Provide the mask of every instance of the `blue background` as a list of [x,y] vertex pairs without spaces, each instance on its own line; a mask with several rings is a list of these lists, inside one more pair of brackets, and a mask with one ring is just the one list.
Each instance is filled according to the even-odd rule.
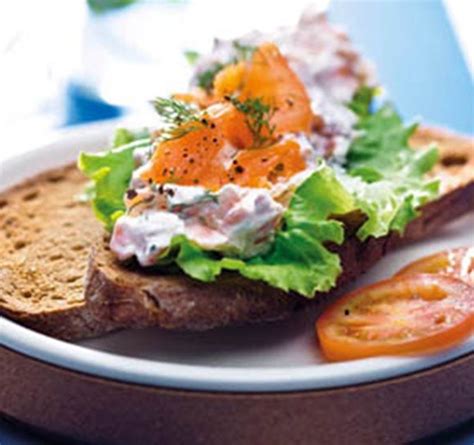
[[441,1],[434,0],[382,1],[335,1],[331,5],[330,16],[333,22],[342,24],[348,28],[350,36],[375,63],[381,81],[405,118],[410,119],[420,116],[427,122],[468,134],[474,134],[474,99],[473,80],[468,70],[461,51]]
[[[350,1],[334,0],[331,6],[330,17],[334,23],[340,23],[347,27],[352,38],[359,46],[376,64],[380,79],[406,119],[422,117],[424,122],[438,125],[468,134],[474,134],[474,97],[473,80],[468,70],[441,1],[436,0],[360,1]],[[65,119],[68,124],[114,117],[120,114],[121,110],[94,101],[82,95],[80,88],[71,86],[68,91],[68,111]],[[48,445],[56,442],[26,433],[4,421],[0,421],[0,445]],[[417,443],[461,445],[474,445],[474,425],[465,424],[457,428]]]

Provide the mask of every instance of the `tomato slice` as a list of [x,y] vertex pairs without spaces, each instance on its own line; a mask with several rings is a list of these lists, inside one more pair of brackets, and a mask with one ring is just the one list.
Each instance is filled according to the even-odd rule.
[[392,278],[350,293],[328,308],[316,322],[316,331],[324,356],[330,360],[347,360],[382,355],[407,355],[431,353],[450,347],[470,337],[474,332],[474,288],[460,280],[448,276],[424,274],[418,274]]
[[465,247],[463,248],[453,249],[434,254],[420,259],[409,264],[397,272],[396,276],[418,273],[440,274],[452,276],[460,279],[469,284],[474,286],[474,247]]

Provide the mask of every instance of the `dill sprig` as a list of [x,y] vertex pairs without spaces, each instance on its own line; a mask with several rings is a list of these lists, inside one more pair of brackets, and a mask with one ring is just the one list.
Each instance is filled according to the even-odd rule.
[[183,127],[183,124],[187,124],[193,122],[201,122],[202,120],[198,109],[192,105],[175,99],[158,97],[153,101],[153,105],[157,113],[162,117],[163,121],[167,124],[167,128],[161,132],[160,137],[161,140],[166,140],[175,139],[183,136],[192,131],[199,129],[201,125],[187,125]]
[[[270,120],[274,113],[274,108],[266,104],[259,98],[249,98],[244,101],[241,101],[234,96],[226,96],[226,99],[230,101],[236,108],[246,116],[247,124],[252,132],[257,145],[262,145],[274,134],[275,126],[270,124]],[[266,130],[268,137],[262,133]]]
[[199,110],[191,104],[178,100],[170,98],[157,97],[153,102],[153,105],[158,114],[162,117],[165,122],[172,125],[180,125],[187,122],[199,120]]

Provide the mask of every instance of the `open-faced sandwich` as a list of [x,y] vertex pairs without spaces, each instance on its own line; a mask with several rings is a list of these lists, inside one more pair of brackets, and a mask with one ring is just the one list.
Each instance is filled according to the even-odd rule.
[[[226,325],[282,319],[300,308],[335,297],[343,285],[357,278],[392,248],[427,235],[474,208],[474,151],[471,140],[434,129],[405,126],[392,104],[384,102],[370,64],[362,58],[344,33],[328,24],[324,16],[304,16],[296,29],[280,31],[272,35],[251,34],[237,41],[218,41],[212,55],[199,57],[189,91],[152,101],[158,115],[156,128],[138,130],[118,129],[111,147],[102,152],[81,153],[77,164],[84,177],[72,166],[43,175],[0,195],[1,244],[7,246],[0,260],[0,311],[40,331],[64,338],[82,338],[120,328],[156,325],[170,329],[202,330]],[[35,214],[37,218],[26,223],[27,214]]]

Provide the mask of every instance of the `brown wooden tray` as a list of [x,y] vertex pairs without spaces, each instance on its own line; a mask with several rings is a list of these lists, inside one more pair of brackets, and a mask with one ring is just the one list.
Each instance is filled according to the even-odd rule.
[[165,389],[113,381],[72,371],[42,362],[0,346],[0,413],[37,428],[64,436],[100,444],[311,444],[385,444],[402,443],[429,435],[472,418],[474,411],[474,353],[437,367],[410,375],[375,383],[335,389],[279,393],[217,393]]

